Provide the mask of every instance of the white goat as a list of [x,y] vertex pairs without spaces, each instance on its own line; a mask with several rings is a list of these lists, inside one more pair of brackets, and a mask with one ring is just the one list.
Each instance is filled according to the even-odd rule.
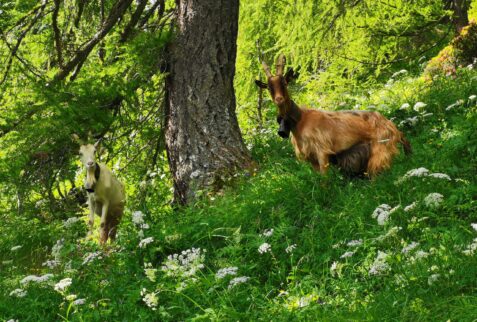
[[79,154],[81,161],[85,167],[86,171],[86,176],[85,187],[88,193],[89,217],[89,235],[92,234],[94,226],[94,215],[95,213],[101,217],[100,224],[100,243],[105,244],[109,238],[111,242],[115,240],[118,225],[121,219],[124,209],[125,199],[124,186],[113,174],[107,166],[96,162],[96,153],[100,151],[100,140],[94,144],[84,144],[75,133],[72,136],[75,141],[80,144]]

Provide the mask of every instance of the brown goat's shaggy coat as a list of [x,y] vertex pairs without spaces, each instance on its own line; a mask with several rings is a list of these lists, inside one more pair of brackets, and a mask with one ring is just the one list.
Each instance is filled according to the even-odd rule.
[[326,173],[330,162],[337,164],[344,172],[355,174],[366,172],[369,176],[373,176],[390,167],[394,156],[399,153],[397,146],[398,142],[402,144],[406,153],[411,153],[411,146],[404,136],[392,122],[377,112],[367,111],[329,111],[299,108],[289,97],[287,87],[288,82],[295,76],[292,69],[287,70],[286,76],[282,76],[285,59],[282,54],[277,61],[277,76],[272,76],[266,63],[262,63],[268,78],[268,85],[256,80],[257,85],[263,88],[268,88],[273,100],[279,109],[280,135],[286,137],[291,130],[292,136],[291,141],[294,147],[297,157],[310,162],[314,168],[322,173]]

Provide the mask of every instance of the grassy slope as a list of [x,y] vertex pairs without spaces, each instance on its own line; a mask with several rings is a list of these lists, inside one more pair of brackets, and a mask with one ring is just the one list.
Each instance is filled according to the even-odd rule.
[[[477,258],[461,253],[477,235],[469,224],[477,221],[476,185],[477,137],[475,130],[477,115],[475,103],[467,100],[477,87],[476,72],[461,71],[457,79],[446,78],[435,82],[430,88],[417,81],[402,80],[389,89],[378,92],[364,104],[388,103],[397,122],[418,113],[397,110],[406,100],[412,104],[418,100],[428,103],[426,109],[434,114],[405,129],[414,149],[413,157],[398,156],[392,169],[373,181],[343,178],[336,170],[324,179],[307,165],[296,161],[289,143],[281,140],[271,131],[255,138],[253,152],[261,168],[254,177],[238,179],[224,196],[218,196],[172,214],[149,214],[151,228],[144,233],[155,238],[154,242],[143,249],[137,247],[139,241],[136,230],[129,221],[125,221],[116,249],[87,265],[81,265],[86,253],[98,249],[95,243],[76,240],[76,236],[67,234],[62,253],[62,263],[72,262],[49,271],[55,274],[55,282],[64,277],[72,277],[73,283],[66,293],[87,299],[87,305],[74,307],[50,286],[30,285],[26,297],[17,300],[7,294],[19,286],[19,280],[26,275],[17,268],[8,268],[1,271],[0,319],[18,318],[22,321],[57,320],[62,316],[71,320],[211,320],[353,320],[471,320],[477,316]],[[205,267],[195,274],[195,280],[168,277],[159,269],[167,256],[192,247],[206,248]],[[251,278],[245,283],[228,290],[230,276],[219,280],[214,276],[217,269],[229,266],[238,266],[238,275]],[[419,167],[448,174],[453,180],[414,177],[400,184],[396,183],[407,171]],[[392,214],[388,223],[381,227],[371,215],[376,207],[383,203],[401,207]],[[368,273],[379,251],[386,252],[389,269],[377,276]],[[158,307],[154,312],[141,300],[140,290],[157,291]],[[421,201],[432,192],[442,193],[444,202],[437,208],[427,207]],[[144,262],[158,269],[154,282],[145,277]],[[410,255],[402,254],[402,248],[414,241],[420,244]],[[259,255],[258,248],[264,242],[271,244],[271,252]],[[445,107],[462,98],[465,103],[450,111],[445,111]],[[359,247],[347,247],[346,242],[358,239],[364,241]],[[413,260],[418,249],[429,253],[426,258]],[[403,208],[415,201],[419,203],[413,211],[405,212]],[[381,240],[393,227],[402,227],[397,233]],[[275,229],[271,237],[264,237],[259,234],[270,228]],[[346,251],[356,251],[350,258],[340,258]],[[297,247],[291,254],[284,250],[294,243]],[[188,281],[187,286],[178,292],[182,281]],[[429,277],[439,273],[435,283]],[[335,261],[336,271],[329,270]]]

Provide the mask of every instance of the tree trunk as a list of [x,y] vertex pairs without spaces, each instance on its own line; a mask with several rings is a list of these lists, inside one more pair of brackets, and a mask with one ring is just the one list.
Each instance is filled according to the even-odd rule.
[[166,86],[167,90],[166,129],[165,135],[169,164],[174,182],[174,202],[184,204],[193,199],[199,190],[214,188],[222,182],[224,177],[251,165],[250,155],[243,142],[235,112],[236,103],[233,82],[235,71],[239,0],[176,0],[177,10],[177,25],[176,36],[169,49],[170,71]]
[[470,7],[470,0],[445,0],[445,4],[446,8],[452,10],[453,14],[451,18],[452,24],[453,24],[457,34],[459,34],[463,28],[469,24],[468,15],[468,11]]

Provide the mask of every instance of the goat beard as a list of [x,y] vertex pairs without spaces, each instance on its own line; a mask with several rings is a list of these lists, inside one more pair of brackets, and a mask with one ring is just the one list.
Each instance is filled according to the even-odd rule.
[[[330,162],[338,167],[344,174],[351,176],[358,176],[362,175],[366,172],[371,150],[371,146],[369,142],[362,142],[356,144],[345,150],[341,151],[330,157]],[[284,139],[289,138],[291,130],[291,122],[284,117],[278,116],[277,121],[279,124],[278,135]]]
[[87,169],[87,174],[85,182],[85,188],[88,189],[92,189],[94,188],[96,184],[95,171],[95,169],[97,168],[93,167],[89,169]]

